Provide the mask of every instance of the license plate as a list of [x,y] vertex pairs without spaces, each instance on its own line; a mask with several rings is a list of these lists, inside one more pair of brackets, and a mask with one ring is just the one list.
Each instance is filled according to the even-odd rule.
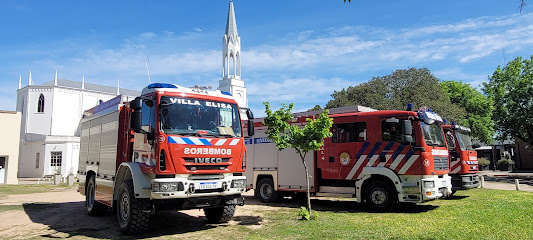
[[215,182],[202,182],[204,183],[200,183],[199,188],[200,189],[216,189],[217,187],[217,183]]

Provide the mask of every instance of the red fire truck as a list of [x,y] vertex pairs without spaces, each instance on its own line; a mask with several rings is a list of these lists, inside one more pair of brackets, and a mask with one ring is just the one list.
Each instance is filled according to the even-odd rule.
[[471,130],[465,127],[457,125],[452,122],[452,125],[443,125],[442,127],[446,137],[450,158],[450,175],[452,178],[452,192],[459,190],[464,190],[478,187],[480,184],[480,179],[477,174],[479,170],[477,158],[477,152],[473,149],[480,146],[476,143],[473,144],[470,136]]
[[[241,195],[246,189],[246,179],[243,175],[246,167],[246,155],[240,117],[241,113],[231,94],[219,91],[208,91],[204,88],[187,88],[172,84],[153,83],[143,89],[141,95],[130,102],[123,96],[116,97],[85,112],[81,122],[80,160],[78,175],[80,193],[86,196],[86,206],[88,215],[102,215],[110,207],[115,208],[121,230],[127,233],[135,233],[147,230],[149,226],[149,217],[155,210],[203,208],[209,222],[215,223],[229,221],[233,216],[236,206],[245,204]],[[249,119],[253,118],[250,110],[244,110]],[[249,129],[248,135],[253,135],[253,129]]]
[[[440,116],[423,108],[417,112],[411,110],[412,106],[406,111],[379,111],[359,106],[329,109],[334,122],[331,131],[334,135],[326,140],[322,149],[311,154],[305,159],[308,166],[312,166],[310,172],[312,178],[311,191],[312,196],[355,197],[358,203],[364,203],[371,208],[381,211],[392,210],[398,202],[419,203],[449,195],[451,191],[451,177],[448,176],[449,164],[446,144],[441,126],[442,120]],[[263,202],[273,202],[286,195],[295,195],[306,190],[306,178],[299,155],[291,148],[279,152],[265,134],[267,127],[262,125],[262,119],[254,119],[256,137],[246,139],[246,146],[249,156],[248,167],[245,174],[250,181],[247,187],[255,189],[256,196]],[[304,126],[306,118],[316,117],[319,111],[295,113],[292,124]]]

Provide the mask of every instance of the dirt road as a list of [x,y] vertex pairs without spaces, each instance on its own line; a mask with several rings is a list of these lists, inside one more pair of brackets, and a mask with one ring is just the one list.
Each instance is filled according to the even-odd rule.
[[[0,239],[57,238],[89,239],[94,238],[117,239],[127,239],[132,237],[120,234],[116,215],[110,212],[106,215],[101,217],[92,217],[85,214],[84,198],[73,188],[68,189],[56,189],[50,192],[19,195],[12,195],[7,198],[0,200],[0,205],[20,206],[13,210],[0,212]],[[222,226],[208,224],[202,210],[189,210],[185,211],[166,211],[156,214],[151,221],[152,231],[145,236],[134,236],[144,238],[156,238],[160,236],[169,236],[173,235],[180,238],[188,238],[188,236],[196,235],[203,230]],[[250,228],[260,228],[264,222],[260,214],[264,210],[268,211],[272,207],[253,203],[258,201],[252,198],[252,191],[245,194],[245,198],[248,204],[243,207],[238,207],[234,219],[226,225],[244,225]]]

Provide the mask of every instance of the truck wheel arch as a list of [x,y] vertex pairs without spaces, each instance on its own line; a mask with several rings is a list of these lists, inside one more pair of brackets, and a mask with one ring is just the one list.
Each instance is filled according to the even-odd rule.
[[382,167],[364,167],[360,175],[363,177],[356,181],[356,194],[358,203],[363,203],[363,194],[365,189],[371,182],[379,180],[388,184],[398,193],[402,191],[401,184],[401,180],[395,172],[388,168]]
[[278,191],[278,186],[277,171],[254,171],[253,186],[254,189],[258,187],[257,185],[259,182],[260,181],[265,178],[271,178],[274,184],[274,190]]
[[[132,179],[134,184],[134,192],[136,198],[151,198],[151,178],[150,178],[142,172],[140,168],[139,163],[131,162],[123,162],[119,167],[116,174],[116,178],[114,184],[114,189],[118,189],[124,181],[128,179]],[[118,191],[114,191],[113,199],[116,200],[118,199]]]

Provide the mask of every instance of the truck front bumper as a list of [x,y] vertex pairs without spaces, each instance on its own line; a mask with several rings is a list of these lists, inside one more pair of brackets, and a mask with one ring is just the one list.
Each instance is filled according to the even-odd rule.
[[452,188],[454,191],[461,190],[465,190],[469,189],[476,188],[480,185],[480,179],[479,175],[475,174],[453,174],[452,176],[451,174],[452,180]]
[[191,178],[190,175],[177,175],[173,178],[157,178],[152,180],[151,186],[152,186],[150,195],[152,199],[177,199],[194,198],[209,197],[224,196],[239,195],[246,191],[246,176],[233,176],[229,174],[225,174],[223,178],[217,179],[211,179]]
[[442,175],[423,175],[421,179],[421,175],[406,176],[402,176],[402,190],[399,194],[399,202],[407,202],[420,203],[429,201],[434,200],[438,198],[445,197],[450,195],[452,191],[452,185],[450,176],[446,174]]

